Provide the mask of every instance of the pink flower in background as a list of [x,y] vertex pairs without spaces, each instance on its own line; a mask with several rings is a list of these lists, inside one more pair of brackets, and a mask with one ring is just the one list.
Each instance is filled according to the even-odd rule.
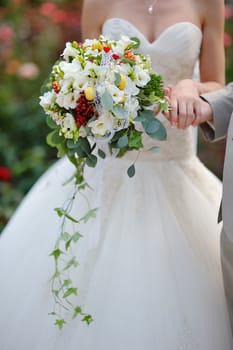
[[39,74],[39,69],[37,65],[35,63],[31,62],[29,62],[22,64],[18,69],[17,74],[20,78],[32,80],[36,78]]
[[12,40],[15,36],[15,34],[11,27],[7,25],[4,25],[0,27],[0,41],[4,42],[8,42]]
[[233,17],[233,9],[231,5],[227,4],[225,6],[225,19],[229,19],[229,18]]
[[232,36],[229,34],[225,32],[224,35],[224,45],[226,48],[231,46],[233,42]]
[[51,16],[54,12],[55,11],[57,10],[57,5],[51,2],[47,2],[43,4],[40,7],[40,13],[46,16]]

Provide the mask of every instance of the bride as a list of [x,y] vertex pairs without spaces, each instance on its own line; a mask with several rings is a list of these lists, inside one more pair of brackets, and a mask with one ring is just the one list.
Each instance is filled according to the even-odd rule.
[[[233,345],[223,288],[219,252],[220,228],[216,220],[221,196],[221,185],[217,178],[200,162],[196,155],[192,129],[182,130],[170,126],[162,116],[158,116],[166,125],[168,136],[167,141],[161,141],[159,153],[143,153],[137,161],[136,175],[131,179],[127,177],[126,170],[135,158],[133,152],[120,159],[108,157],[93,172],[88,168],[87,177],[92,189],[86,194],[91,204],[99,207],[96,218],[84,225],[80,231],[83,236],[74,251],[80,264],[74,273],[74,278],[78,277],[79,291],[79,304],[94,317],[94,321],[88,326],[78,319],[72,320],[60,331],[53,325],[53,320],[48,314],[53,306],[49,280],[53,272],[53,260],[49,255],[54,246],[61,222],[53,209],[65,202],[72,191],[72,182],[63,186],[74,170],[70,162],[64,158],[55,163],[39,180],[26,197],[1,236],[0,243],[0,350],[65,350],[132,350],[182,350],[231,350]],[[163,76],[166,84],[174,84],[180,80],[192,77],[198,60],[200,68],[200,80],[195,86],[199,93],[216,89],[224,83],[223,16],[223,0],[150,0],[112,0],[86,0],[83,5],[82,26],[84,39],[98,37],[101,32],[107,37],[118,40],[122,34],[140,38],[140,51],[151,56],[154,70]],[[73,208],[73,215],[78,217],[82,210],[82,203],[78,196]],[[150,140],[145,138],[145,145],[149,146]]]

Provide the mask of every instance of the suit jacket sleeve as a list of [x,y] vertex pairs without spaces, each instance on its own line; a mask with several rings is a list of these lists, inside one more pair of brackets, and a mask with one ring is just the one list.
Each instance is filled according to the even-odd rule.
[[210,93],[203,94],[201,97],[205,100],[210,104],[213,111],[213,119],[214,117],[213,125],[208,123],[203,123],[201,126],[202,132],[203,130],[205,136],[208,140],[213,141],[226,137],[227,132],[229,124],[233,110],[233,83],[231,83],[224,88]]

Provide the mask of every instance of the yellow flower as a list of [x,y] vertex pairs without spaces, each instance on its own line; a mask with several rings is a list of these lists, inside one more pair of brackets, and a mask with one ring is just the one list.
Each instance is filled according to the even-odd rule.
[[89,101],[93,101],[95,97],[95,91],[93,87],[90,86],[88,87],[84,90],[84,94],[87,100]]
[[125,88],[126,82],[126,76],[121,73],[120,74],[121,78],[120,82],[118,86],[119,89],[122,90]]
[[94,50],[98,49],[96,50],[102,51],[103,47],[103,45],[98,41],[96,42],[92,45],[92,49]]

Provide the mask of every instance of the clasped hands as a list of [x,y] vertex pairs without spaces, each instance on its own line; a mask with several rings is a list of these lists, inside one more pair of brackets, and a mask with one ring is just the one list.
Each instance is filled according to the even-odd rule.
[[[172,126],[181,129],[185,129],[190,126],[196,126],[204,122],[211,122],[213,118],[212,110],[209,104],[199,96],[198,86],[196,82],[190,79],[186,79],[181,81],[175,86],[165,86],[165,97],[169,103],[169,110],[166,112],[164,112],[164,116],[169,120]],[[154,109],[155,115],[157,114],[156,108]]]

